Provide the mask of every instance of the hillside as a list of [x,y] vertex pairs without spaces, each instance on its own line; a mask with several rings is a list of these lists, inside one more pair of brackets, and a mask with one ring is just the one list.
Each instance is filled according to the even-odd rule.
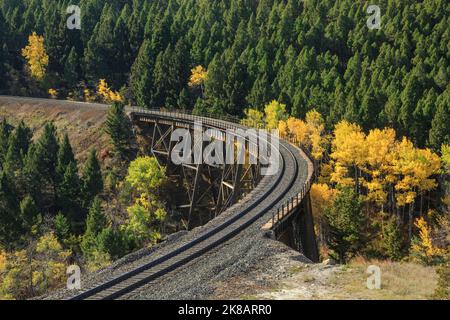
[[46,122],[54,122],[61,135],[68,134],[77,159],[83,161],[87,158],[88,152],[93,148],[98,150],[102,150],[108,146],[108,136],[102,129],[106,116],[105,107],[96,108],[91,105],[81,104],[76,105],[64,103],[64,101],[43,101],[40,105],[34,102],[29,104],[22,100],[0,96],[0,118],[5,118],[15,127],[22,119],[33,131],[35,139],[39,137]]

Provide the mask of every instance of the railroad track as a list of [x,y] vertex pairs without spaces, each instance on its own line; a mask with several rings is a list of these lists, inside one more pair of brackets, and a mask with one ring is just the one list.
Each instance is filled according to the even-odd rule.
[[[277,205],[279,201],[290,188],[297,178],[298,174],[298,164],[296,158],[289,149],[282,145],[283,152],[280,151],[281,156],[280,171],[275,182],[270,189],[266,190],[262,197],[253,203],[243,211],[227,220],[223,223],[196,239],[164,256],[106,282],[85,291],[71,298],[71,300],[107,300],[119,298],[125,294],[129,293],[153,280],[166,274],[187,263],[222,244],[246,228],[272,208]],[[264,204],[266,208],[255,208],[257,204],[264,202],[264,198],[276,190],[279,194],[276,199]],[[286,173],[287,164],[289,169],[289,174]]]
[[[288,194],[292,192],[293,187],[299,177],[299,156],[294,154],[290,147],[284,142],[280,142],[279,150],[280,156],[280,165],[278,171],[267,188],[260,192],[257,198],[253,199],[244,208],[221,223],[196,237],[187,243],[173,250],[158,258],[151,260],[132,270],[121,274],[104,282],[95,285],[76,295],[69,298],[69,300],[109,300],[116,299],[128,294],[158,278],[163,276],[198,258],[231,239],[267,213],[277,207]],[[209,119],[215,125],[219,125],[223,128],[233,126],[238,127],[242,126],[203,117],[197,117],[208,124]],[[161,112],[151,111],[153,112],[143,112],[149,115],[168,114]],[[180,115],[185,121],[188,116]],[[101,105],[92,105],[101,108],[105,107]],[[45,98],[37,100],[45,102]]]

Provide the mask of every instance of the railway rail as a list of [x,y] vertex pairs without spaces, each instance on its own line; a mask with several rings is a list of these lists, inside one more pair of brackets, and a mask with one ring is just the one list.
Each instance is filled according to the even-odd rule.
[[[264,190],[260,190],[256,193],[254,198],[225,220],[202,233],[190,241],[157,258],[149,257],[147,262],[132,270],[121,274],[113,278],[93,286],[76,295],[69,298],[69,300],[104,300],[117,299],[164,275],[169,273],[225,243],[251,225],[257,220],[263,217],[275,224],[274,211],[279,216],[281,211],[282,218],[289,214],[289,207],[292,211],[307,193],[312,179],[312,172],[301,173],[299,168],[307,168],[308,172],[312,168],[310,159],[300,150],[295,148],[286,141],[280,141],[279,149],[280,163],[277,174],[263,179],[267,179]],[[128,108],[126,111],[146,117],[172,117],[184,121],[192,121],[200,120],[208,126],[220,129],[242,128],[242,126],[229,119],[218,119],[181,113],[165,112],[154,110],[147,110],[136,108]],[[5,97],[0,95],[0,101],[17,99],[21,101],[28,98]],[[105,105],[93,104],[85,104],[93,107],[106,109]],[[55,101],[43,99],[29,99],[49,103],[55,103]],[[298,164],[302,161],[307,163],[307,166]],[[73,102],[62,101],[58,103],[71,103]],[[286,207],[285,203],[291,204]]]

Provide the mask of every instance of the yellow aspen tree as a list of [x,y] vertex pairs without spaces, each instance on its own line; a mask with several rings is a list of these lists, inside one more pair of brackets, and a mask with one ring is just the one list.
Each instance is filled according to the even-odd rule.
[[241,119],[241,124],[248,127],[253,128],[264,128],[264,113],[256,109],[250,108],[244,110],[244,113],[246,117],[242,120]]
[[44,39],[42,36],[38,36],[35,31],[28,37],[28,43],[26,47],[22,49],[22,56],[27,60],[31,75],[37,80],[41,80],[44,78],[49,61],[49,58],[46,52],[44,43]]
[[284,120],[286,117],[286,105],[280,103],[275,100],[272,101],[272,102],[266,105],[264,109],[266,118],[266,128],[269,130],[273,130],[278,128],[278,125],[279,121]]
[[207,79],[208,75],[207,71],[203,66],[199,65],[197,66],[191,70],[191,74],[188,85],[191,87],[203,87],[204,84]]
[[416,158],[415,162],[416,164],[413,172],[416,185],[420,193],[433,190],[437,187],[437,182],[432,176],[440,172],[441,164],[440,157],[429,149],[416,149]]
[[441,165],[439,156],[435,154],[429,149],[416,149],[411,141],[404,137],[401,142],[397,143],[396,151],[396,155],[393,160],[393,169],[395,174],[399,177],[395,187],[396,191],[398,191],[397,200],[399,206],[403,206],[407,204],[411,204],[415,199],[417,192],[423,192],[432,190],[438,185],[435,179],[431,178],[432,175],[438,173]]
[[36,295],[41,295],[64,284],[66,280],[66,268],[68,264],[68,259],[71,254],[70,250],[64,250],[53,233],[46,233],[40,237],[37,241],[32,243],[27,248],[6,254],[4,266],[0,268],[0,299],[26,299]]
[[437,182],[432,177],[432,175],[438,173],[440,169],[440,160],[439,156],[435,154],[428,149],[418,149],[414,147],[413,143],[404,137],[401,142],[397,143],[396,152],[393,162],[393,168],[394,172],[397,176],[397,181],[395,186],[397,206],[402,207],[408,205],[408,229],[409,237],[412,238],[413,211],[417,195],[420,194],[420,209],[422,212],[422,201],[424,192],[432,190],[437,186]]
[[56,99],[58,94],[57,90],[55,89],[50,88],[48,91],[48,93],[52,99]]
[[30,275],[32,274],[32,270],[30,260],[27,254],[27,250],[21,250],[10,253],[7,253],[5,257],[5,264],[1,273],[0,274],[0,299],[5,300],[24,299],[30,297],[32,291],[32,281]]
[[416,192],[414,190],[413,172],[415,163],[415,149],[413,143],[405,137],[401,141],[396,144],[395,155],[392,164],[392,171],[396,178],[396,183],[395,185],[397,205],[402,207],[413,202],[416,196]]
[[394,182],[394,178],[390,174],[390,166],[392,162],[394,154],[395,142],[396,135],[395,130],[386,128],[382,130],[376,129],[370,131],[366,138],[366,148],[367,152],[366,159],[366,165],[363,170],[369,175],[369,180],[364,182],[368,192],[367,199],[376,203],[381,206],[387,201],[388,188],[389,184]]
[[110,89],[105,79],[100,79],[97,89],[98,94],[104,102],[120,102],[123,100],[120,94],[117,92]]
[[[334,135],[334,139],[332,145],[333,150],[331,156],[334,161],[335,168],[333,173],[331,175],[331,181],[343,185],[354,185],[358,186],[360,183],[360,177],[359,172],[366,162],[366,154],[365,135],[360,126],[344,121],[342,121],[335,126]],[[353,178],[348,177],[351,168],[353,171]]]
[[324,214],[326,210],[332,206],[337,193],[337,190],[331,188],[326,184],[314,183],[311,187],[311,193],[310,191],[312,210],[316,227],[316,232],[319,236],[319,239],[324,240],[326,231],[326,223]]
[[105,79],[100,79],[97,89],[97,92],[103,100],[105,100],[109,99],[109,92],[110,90],[107,84]]
[[411,249],[411,255],[417,258],[423,262],[427,264],[431,264],[444,255],[445,251],[435,246],[433,243],[432,231],[427,222],[422,216],[415,221],[414,225],[418,229],[419,233],[418,238],[414,238],[412,242]]
[[315,159],[320,160],[322,157],[325,150],[324,146],[325,144],[325,140],[323,136],[324,135],[325,127],[323,118],[320,113],[313,109],[307,113],[305,119],[309,138],[311,146],[311,152]]
[[278,125],[278,129],[280,137],[284,139],[290,140],[292,137],[290,130],[289,132],[287,121],[285,121],[281,120]]
[[112,102],[122,102],[123,100],[122,96],[117,92],[115,91],[110,90],[109,95],[109,100]]
[[308,135],[308,128],[305,122],[302,120],[292,117],[290,117],[286,122],[287,128],[289,132],[296,141],[298,143],[303,146],[308,147],[310,146],[310,141]]
[[46,292],[50,289],[55,288],[65,282],[66,274],[67,261],[72,252],[64,250],[53,233],[46,233],[37,241],[32,264],[33,265],[32,280],[33,285],[38,292],[42,293]]

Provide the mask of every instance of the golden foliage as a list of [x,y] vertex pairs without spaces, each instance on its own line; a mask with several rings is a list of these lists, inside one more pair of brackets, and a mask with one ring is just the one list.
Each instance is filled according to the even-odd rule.
[[84,101],[85,100],[87,102],[94,102],[96,99],[95,94],[92,94],[90,90],[86,88],[86,89],[83,90]]
[[321,160],[322,159],[327,146],[327,139],[324,135],[325,126],[324,125],[324,121],[321,115],[317,111],[313,109],[306,114],[306,121],[310,143],[311,143],[311,153],[313,157],[317,160]]
[[375,129],[370,131],[366,137],[360,126],[343,121],[335,126],[333,145],[333,150],[331,157],[334,161],[334,169],[331,175],[331,182],[343,185],[361,185],[367,188],[367,199],[381,205],[386,202],[390,186],[395,187],[397,206],[403,206],[413,203],[418,194],[434,189],[438,183],[431,177],[440,171],[440,158],[430,150],[415,148],[412,142],[405,138],[400,141],[396,141],[396,132],[392,129]]
[[272,102],[266,105],[264,109],[266,117],[266,128],[269,130],[274,130],[278,128],[278,125],[280,121],[285,119],[286,117],[286,105],[280,103],[275,100],[272,101]]
[[390,167],[393,160],[393,151],[395,147],[395,131],[392,129],[376,129],[370,131],[366,138],[366,162],[362,169],[371,176],[371,179],[367,181],[365,179],[364,183],[368,190],[367,199],[375,202],[382,205],[386,200],[387,196],[386,185],[387,182],[393,182],[394,178],[391,174]]
[[324,134],[325,130],[324,121],[321,115],[317,111],[313,110],[306,114],[306,121],[294,117],[290,117],[285,121],[281,119],[278,123],[278,129],[280,133],[280,136],[296,143],[310,150],[313,157],[317,160],[321,160],[322,159],[328,144],[328,139]]
[[256,109],[250,108],[244,110],[244,112],[246,116],[245,118],[241,120],[241,124],[248,127],[253,128],[264,128],[265,123],[264,122],[264,113]]
[[95,250],[91,253],[91,256],[89,260],[88,258],[86,265],[86,269],[90,272],[94,272],[102,268],[109,266],[111,263],[110,255],[108,253]]
[[362,131],[361,127],[355,124],[352,124],[346,121],[342,121],[335,126],[334,135],[334,139],[332,143],[333,150],[331,157],[335,162],[335,169],[331,176],[331,181],[341,185],[354,185],[355,183],[359,183],[359,178],[354,177],[353,179],[348,177],[349,168],[361,167],[365,162],[366,153],[365,146],[365,135]]
[[409,141],[405,136],[400,143],[397,143],[394,152],[394,156],[392,162],[392,173],[396,178],[395,190],[397,191],[397,202],[399,206],[403,206],[412,203],[417,195],[417,192],[429,191],[433,189],[438,185],[435,179],[430,178],[433,174],[438,173],[440,169],[440,158],[428,149],[419,149],[415,148],[411,141]]
[[290,138],[289,135],[290,135],[288,127],[287,121],[285,121],[281,120],[278,124],[278,130],[281,138],[289,139]]
[[22,56],[27,59],[28,65],[30,69],[31,74],[35,79],[40,80],[44,78],[48,64],[49,58],[46,52],[44,44],[44,39],[42,36],[38,36],[34,31],[28,38],[28,45],[22,49]]
[[158,200],[156,196],[156,190],[160,188],[166,181],[165,168],[159,166],[157,160],[151,157],[139,157],[131,163],[128,170],[128,174],[125,180],[133,188],[135,201],[127,210],[128,216],[127,223],[121,227],[135,241],[140,244],[153,244],[162,236],[154,228],[158,222],[164,221],[167,215],[163,205]]
[[423,217],[416,219],[415,224],[419,231],[419,237],[413,240],[411,250],[412,255],[418,258],[427,264],[432,263],[435,259],[439,259],[445,254],[445,250],[439,248],[434,245],[433,241],[431,228]]
[[346,121],[342,121],[336,125],[334,132],[333,149],[332,158],[342,165],[347,166],[353,166],[355,165],[360,166],[364,163],[366,158],[365,141],[365,135],[359,125],[349,123]]
[[58,94],[57,90],[55,89],[50,88],[48,91],[48,93],[52,99],[56,99]]
[[287,127],[289,132],[296,141],[298,143],[302,145],[308,146],[309,144],[308,128],[307,124],[303,121],[299,119],[293,118],[295,117],[291,117],[286,121]]
[[315,183],[311,186],[310,197],[311,195],[312,210],[315,218],[318,218],[320,222],[323,218],[323,214],[327,209],[331,207],[336,196],[337,190],[331,188],[325,184],[321,184]]
[[[119,93],[110,89],[105,79],[100,79],[97,89],[97,92],[100,97],[103,101],[108,103],[111,102],[119,102],[123,101],[123,99]],[[86,93],[85,91],[85,95],[86,97]]]
[[188,85],[191,87],[198,87],[203,85],[207,79],[208,75],[207,71],[203,66],[199,65],[200,66],[197,66],[191,70],[191,74]]
[[10,253],[0,255],[0,299],[22,299],[29,298],[33,296],[43,294],[62,285],[65,281],[68,258],[72,252],[64,250],[53,233],[47,233],[40,237],[37,242],[32,244],[28,248]]

